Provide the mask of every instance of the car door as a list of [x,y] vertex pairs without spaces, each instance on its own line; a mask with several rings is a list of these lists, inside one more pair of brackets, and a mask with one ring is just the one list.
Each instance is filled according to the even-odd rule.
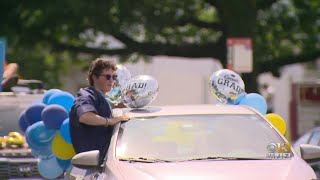
[[100,174],[101,170],[100,168],[88,168],[84,167],[82,168],[73,166],[70,172],[66,172],[64,176],[65,178],[63,179],[72,180],[97,180]]

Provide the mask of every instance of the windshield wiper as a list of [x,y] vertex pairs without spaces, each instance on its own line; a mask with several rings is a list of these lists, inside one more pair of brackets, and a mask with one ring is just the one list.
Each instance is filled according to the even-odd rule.
[[158,162],[175,162],[173,161],[163,159],[153,158],[149,158],[143,157],[135,158],[129,157],[131,158],[121,158],[118,160],[122,161],[137,162],[153,163]]
[[256,158],[240,157],[230,157],[214,156],[210,156],[208,157],[193,158],[191,159],[182,160],[179,162],[186,161],[195,161],[210,160],[266,160],[261,158]]

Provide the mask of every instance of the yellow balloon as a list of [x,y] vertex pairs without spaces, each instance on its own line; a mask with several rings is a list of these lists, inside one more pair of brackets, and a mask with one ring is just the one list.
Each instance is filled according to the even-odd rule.
[[0,136],[0,149],[4,148],[5,144],[4,146],[4,138]]
[[59,159],[66,160],[70,159],[74,156],[76,155],[75,151],[72,144],[67,143],[62,137],[59,131],[55,136],[52,142],[52,148],[53,154],[55,154]]
[[280,115],[273,113],[268,113],[270,114],[266,114],[265,117],[280,131],[284,136],[286,133],[286,124],[284,120]]
[[24,137],[18,132],[10,132],[7,139],[7,144],[8,146],[12,146],[17,145],[15,146],[22,147],[25,143],[26,141]]
[[18,132],[10,132],[8,136],[0,137],[0,149],[3,148],[19,148],[23,147],[26,141],[24,136],[22,135]]

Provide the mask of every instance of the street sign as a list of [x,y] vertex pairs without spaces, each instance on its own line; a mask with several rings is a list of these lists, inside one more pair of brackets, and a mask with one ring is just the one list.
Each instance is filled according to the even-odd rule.
[[[6,42],[4,38],[0,38],[0,75],[1,81],[2,83],[3,75],[3,71],[5,58],[5,54]],[[2,85],[0,85],[0,92],[2,92]]]
[[251,38],[241,37],[230,37],[232,38],[227,38],[227,52],[228,50],[227,59],[227,68],[231,70],[233,70],[240,73],[248,73],[252,72],[253,68],[252,42]]

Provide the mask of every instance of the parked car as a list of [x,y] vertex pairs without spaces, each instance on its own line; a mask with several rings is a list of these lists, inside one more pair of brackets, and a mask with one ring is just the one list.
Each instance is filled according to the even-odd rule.
[[32,179],[41,178],[37,168],[37,163],[38,159],[34,158],[31,154],[31,150],[26,147],[22,148],[16,149],[0,149],[0,179],[19,179],[17,178]]
[[7,136],[9,132],[21,132],[19,125],[19,119],[20,113],[26,109],[29,106],[36,100],[41,100],[43,96],[45,90],[43,88],[43,83],[38,80],[19,80],[17,85],[12,88],[13,92],[0,92],[0,136]]
[[[10,132],[19,132],[23,134],[19,126],[19,117],[21,112],[22,112],[36,100],[41,100],[43,96],[44,91],[42,82],[38,80],[19,80],[17,85],[12,88],[13,92],[0,92],[0,139],[4,136],[8,136]],[[38,171],[37,166],[38,159],[32,156],[31,151],[28,147],[26,143],[18,146],[12,146],[3,145],[0,140],[0,179],[17,179],[21,178],[26,179],[42,179]]]
[[[320,127],[316,127],[312,129],[303,134],[293,145],[293,147],[300,155],[300,146],[303,144],[308,144],[318,146],[320,146]],[[316,173],[319,180],[320,178],[320,160],[318,159],[319,160],[309,161],[308,162],[309,164],[313,169]]]
[[[114,127],[114,131],[109,149],[103,164],[98,166],[99,151],[90,151],[77,154],[72,160],[73,167],[70,172],[65,174],[65,179],[137,179],[141,180],[146,179],[217,179],[221,180],[232,179],[244,179],[248,180],[265,179],[297,180],[306,179],[316,179],[314,171],[294,150],[290,150],[290,145],[283,135],[259,113],[249,107],[228,105],[188,105],[182,106],[149,107],[130,110],[128,115],[132,117],[130,121],[118,124]],[[320,157],[320,150],[313,146],[303,147],[305,157],[309,159]],[[310,151],[316,152],[314,155]]]

